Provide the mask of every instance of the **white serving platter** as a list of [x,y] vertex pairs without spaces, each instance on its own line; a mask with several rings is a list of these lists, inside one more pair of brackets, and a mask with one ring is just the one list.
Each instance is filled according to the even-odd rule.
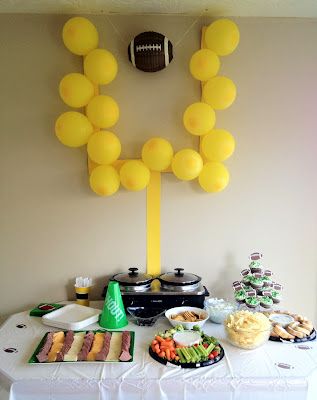
[[64,329],[71,330],[78,330],[83,328],[98,321],[101,310],[76,304],[71,304],[63,307],[43,316],[42,319],[43,324]]

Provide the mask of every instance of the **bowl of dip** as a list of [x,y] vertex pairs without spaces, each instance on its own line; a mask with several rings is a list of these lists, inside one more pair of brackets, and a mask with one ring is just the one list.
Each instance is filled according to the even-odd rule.
[[291,323],[295,321],[295,319],[291,316],[290,315],[281,313],[282,314],[274,313],[269,316],[269,320],[274,323],[276,323],[280,325],[284,328],[288,326]]
[[209,314],[209,319],[213,322],[218,324],[222,324],[229,314],[230,314],[236,311],[238,307],[236,303],[233,303],[224,299],[212,298],[205,300],[204,305]]

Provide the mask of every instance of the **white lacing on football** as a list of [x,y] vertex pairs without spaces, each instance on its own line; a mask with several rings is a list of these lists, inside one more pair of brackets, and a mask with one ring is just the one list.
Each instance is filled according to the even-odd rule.
[[136,48],[136,52],[147,51],[161,51],[161,44],[150,44],[148,45],[137,45]]

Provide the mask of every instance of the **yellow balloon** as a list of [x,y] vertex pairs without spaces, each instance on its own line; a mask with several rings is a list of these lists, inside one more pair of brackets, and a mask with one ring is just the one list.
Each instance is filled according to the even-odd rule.
[[227,131],[223,129],[214,129],[202,138],[201,147],[203,153],[206,158],[211,161],[223,161],[230,157],[233,153],[235,148],[235,141],[233,136]]
[[189,181],[196,178],[200,173],[203,167],[203,162],[201,157],[199,153],[191,149],[183,149],[176,153],[173,159],[172,164],[172,169],[175,176],[181,180]]
[[87,150],[90,159],[97,163],[102,165],[111,164],[116,160],[117,160],[121,152],[121,144],[118,138],[114,133],[107,131],[98,131],[93,134],[88,141]]
[[211,50],[207,49],[202,49],[195,52],[192,56],[189,64],[191,73],[194,78],[201,81],[205,81],[213,77],[218,73],[220,66],[220,62],[219,58],[216,53]]
[[98,85],[102,85],[110,83],[116,76],[118,69],[118,65],[116,59],[110,51],[103,49],[96,49],[88,53],[84,60],[84,72],[87,77],[94,83]]
[[73,111],[69,111],[64,113],[60,115],[56,121],[55,126],[55,132],[59,140],[65,145],[71,147],[79,147],[88,143],[89,138],[93,132],[93,127],[86,116],[81,113]]
[[149,140],[143,145],[142,152],[142,159],[145,164],[150,170],[157,171],[162,171],[166,169],[170,166],[173,156],[173,149],[170,143],[166,140],[162,138],[157,137]]
[[120,180],[119,175],[117,171],[113,166],[105,165],[101,165],[93,169],[90,176],[90,186],[93,191],[97,194],[101,196],[109,196],[113,194],[118,191],[120,184]]
[[229,173],[226,167],[221,163],[212,161],[205,164],[199,176],[199,183],[202,188],[207,192],[211,193],[220,191],[224,189],[228,185],[229,181]]
[[217,54],[221,56],[229,55],[235,50],[238,45],[240,37],[239,30],[236,24],[232,21],[228,19],[219,19],[208,26],[205,32],[205,42],[208,48],[213,51]]
[[71,107],[78,108],[86,106],[91,99],[94,95],[94,86],[83,74],[77,73],[71,73],[63,77],[59,85],[59,93],[62,99],[65,103]]
[[87,116],[92,124],[99,128],[108,128],[116,124],[119,118],[119,108],[116,102],[112,97],[104,95],[99,95],[92,98],[88,104],[86,110]]
[[136,160],[131,160],[124,163],[120,170],[120,179],[122,184],[127,190],[134,191],[138,191],[142,190],[149,184],[150,176],[150,171],[146,165],[142,161]]
[[210,105],[213,108],[217,110],[222,110],[228,108],[234,101],[236,97],[236,87],[232,80],[226,77],[222,76],[217,76],[207,81],[203,87],[202,93],[204,101]]
[[98,46],[98,33],[95,27],[88,19],[81,17],[73,17],[66,22],[63,28],[62,37],[63,37],[63,41],[68,50],[77,55],[85,55]]
[[202,102],[198,102],[194,103],[187,107],[183,116],[183,122],[185,127],[187,131],[194,135],[198,135],[198,136],[206,134],[215,126],[216,116],[214,111],[210,105]]

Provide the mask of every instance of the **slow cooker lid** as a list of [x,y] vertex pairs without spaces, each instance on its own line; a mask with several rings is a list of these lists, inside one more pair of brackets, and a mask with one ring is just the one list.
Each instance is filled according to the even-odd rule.
[[113,280],[114,280],[118,282],[123,286],[132,286],[145,285],[150,283],[153,279],[151,275],[145,273],[139,272],[138,273],[138,268],[132,267],[133,268],[129,268],[130,273],[120,273],[113,276]]
[[201,277],[198,276],[194,274],[181,272],[185,270],[182,268],[176,268],[173,270],[177,272],[168,272],[159,276],[159,280],[165,285],[182,286],[191,285],[199,283],[201,281]]

